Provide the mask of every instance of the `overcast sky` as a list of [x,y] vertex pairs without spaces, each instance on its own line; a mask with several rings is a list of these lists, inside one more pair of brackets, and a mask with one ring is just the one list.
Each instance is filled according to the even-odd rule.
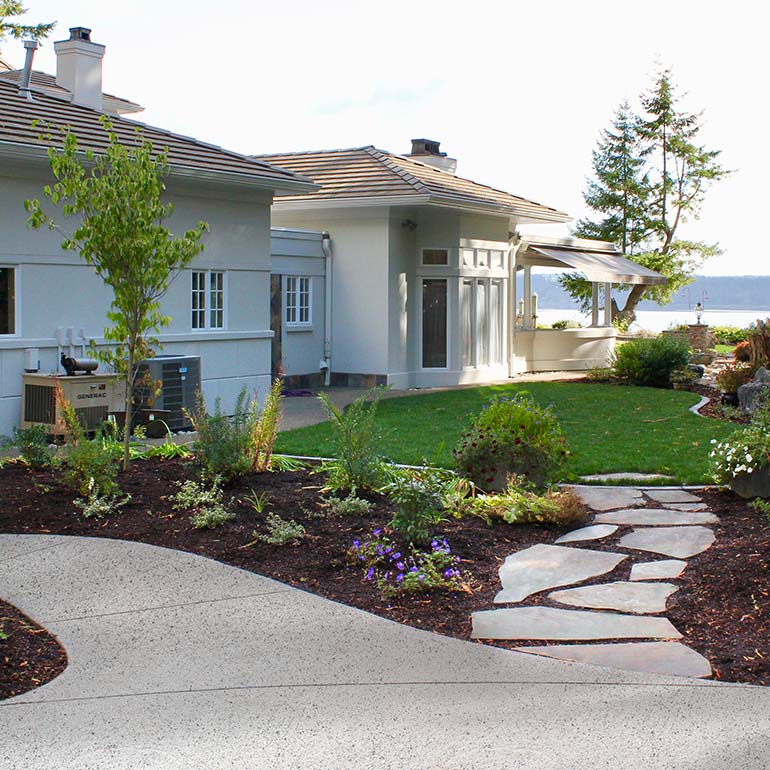
[[[442,149],[459,161],[457,173],[580,216],[585,213],[582,194],[596,140],[623,99],[633,100],[650,84],[658,60],[672,69],[690,110],[705,110],[701,139],[709,148],[722,150],[722,164],[737,171],[709,193],[699,221],[682,230],[682,236],[719,243],[725,254],[710,261],[703,272],[710,274],[770,274],[770,259],[757,230],[764,222],[768,178],[767,13],[761,4],[735,0],[730,3],[648,0],[644,4],[601,0],[533,2],[478,0],[460,3],[393,0],[379,4],[343,0],[270,2],[255,0],[152,0],[66,0],[25,0],[31,21],[58,21],[56,30],[37,55],[36,68],[56,72],[52,40],[67,38],[69,26],[92,27],[92,39],[107,46],[104,64],[104,90],[139,102],[147,109],[138,117],[144,122],[247,153],[375,145],[394,152],[407,153],[413,136],[440,140]],[[9,40],[3,45],[2,56],[16,67],[23,63],[21,44]],[[541,232],[559,234],[559,226],[542,226]]]

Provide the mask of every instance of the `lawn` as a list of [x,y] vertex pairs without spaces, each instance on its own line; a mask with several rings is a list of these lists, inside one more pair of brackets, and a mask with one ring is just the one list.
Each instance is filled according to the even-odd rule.
[[[490,386],[421,394],[384,400],[379,406],[378,423],[381,430],[381,452],[394,462],[418,464],[425,460],[443,466],[451,466],[451,453],[470,417],[493,395],[527,391],[541,404],[552,404],[566,435],[573,454],[569,471],[575,476],[598,473],[631,472],[661,473],[672,476],[680,483],[699,483],[708,481],[708,456],[711,438],[722,439],[737,428],[732,424],[698,416],[688,411],[700,398],[691,392],[600,384],[536,382],[523,385]],[[330,426],[326,423],[280,433],[275,451],[310,456],[333,456]]]

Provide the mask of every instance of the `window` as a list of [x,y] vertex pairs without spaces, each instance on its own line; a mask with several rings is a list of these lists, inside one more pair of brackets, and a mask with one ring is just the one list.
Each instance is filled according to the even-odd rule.
[[286,285],[285,317],[287,326],[308,326],[312,323],[311,309],[312,297],[310,276],[286,276]]
[[15,268],[0,268],[0,335],[12,335],[16,333],[16,326],[15,322],[16,314],[15,289]]
[[478,342],[477,353],[477,365],[482,366],[489,364],[489,339],[488,304],[488,282],[480,279],[477,283],[476,299],[477,319],[477,338]]
[[471,279],[463,279],[461,285],[461,294],[460,298],[461,312],[461,323],[462,367],[472,367],[474,362],[475,338],[475,325],[473,322],[473,287],[474,281]]
[[448,249],[423,249],[422,254],[422,261],[423,265],[448,265]]
[[224,271],[192,271],[192,329],[223,329],[225,325],[225,304]]
[[423,368],[447,368],[447,281],[443,279],[423,279],[422,286],[422,364]]
[[493,365],[502,363],[502,319],[503,315],[502,310],[502,281],[495,280],[490,282],[490,309],[489,313],[490,329],[490,353],[491,357],[490,361]]

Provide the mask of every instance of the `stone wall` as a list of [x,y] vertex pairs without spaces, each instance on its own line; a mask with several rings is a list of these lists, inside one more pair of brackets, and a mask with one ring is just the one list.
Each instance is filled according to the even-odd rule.
[[662,334],[684,340],[696,351],[704,351],[713,349],[716,341],[714,335],[710,330],[708,325],[702,324],[693,324],[684,329],[663,330]]

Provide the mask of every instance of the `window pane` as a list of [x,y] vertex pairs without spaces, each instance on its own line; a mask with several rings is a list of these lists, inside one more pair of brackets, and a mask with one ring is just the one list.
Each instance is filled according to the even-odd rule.
[[448,265],[448,250],[444,249],[423,249],[423,265]]
[[422,364],[423,368],[444,368],[447,364],[447,281],[439,279],[424,279],[422,289]]
[[461,325],[462,367],[473,367],[473,350],[474,346],[473,323],[473,280],[463,280],[461,284],[461,294],[460,298],[461,308]]
[[462,266],[467,267],[475,267],[475,254],[473,249],[463,249],[461,253],[462,259]]
[[504,267],[504,251],[495,250],[490,252],[490,266],[494,268],[500,268]]
[[286,323],[296,323],[297,319],[296,308],[297,310],[297,279],[293,276],[287,276],[286,281]]
[[300,290],[299,295],[299,323],[310,323],[310,277],[301,277],[299,280],[299,286]]
[[14,274],[15,272],[13,268],[0,268],[0,334],[15,334],[15,285]]
[[192,328],[196,329],[205,328],[206,303],[205,298],[205,272],[195,271],[192,274]]
[[502,287],[500,281],[493,281],[490,285],[490,308],[489,312],[490,332],[490,345],[491,363],[497,364],[502,362],[502,328],[501,323],[502,319],[501,314],[501,291]]
[[483,249],[479,249],[477,252],[477,267],[489,267],[489,252]]
[[477,308],[477,324],[478,356],[477,365],[481,366],[489,364],[489,330],[487,305],[488,281],[478,281],[476,298]]
[[210,290],[210,328],[223,328],[223,315],[224,301],[223,278],[223,273],[219,271],[210,273],[210,278],[209,282]]

